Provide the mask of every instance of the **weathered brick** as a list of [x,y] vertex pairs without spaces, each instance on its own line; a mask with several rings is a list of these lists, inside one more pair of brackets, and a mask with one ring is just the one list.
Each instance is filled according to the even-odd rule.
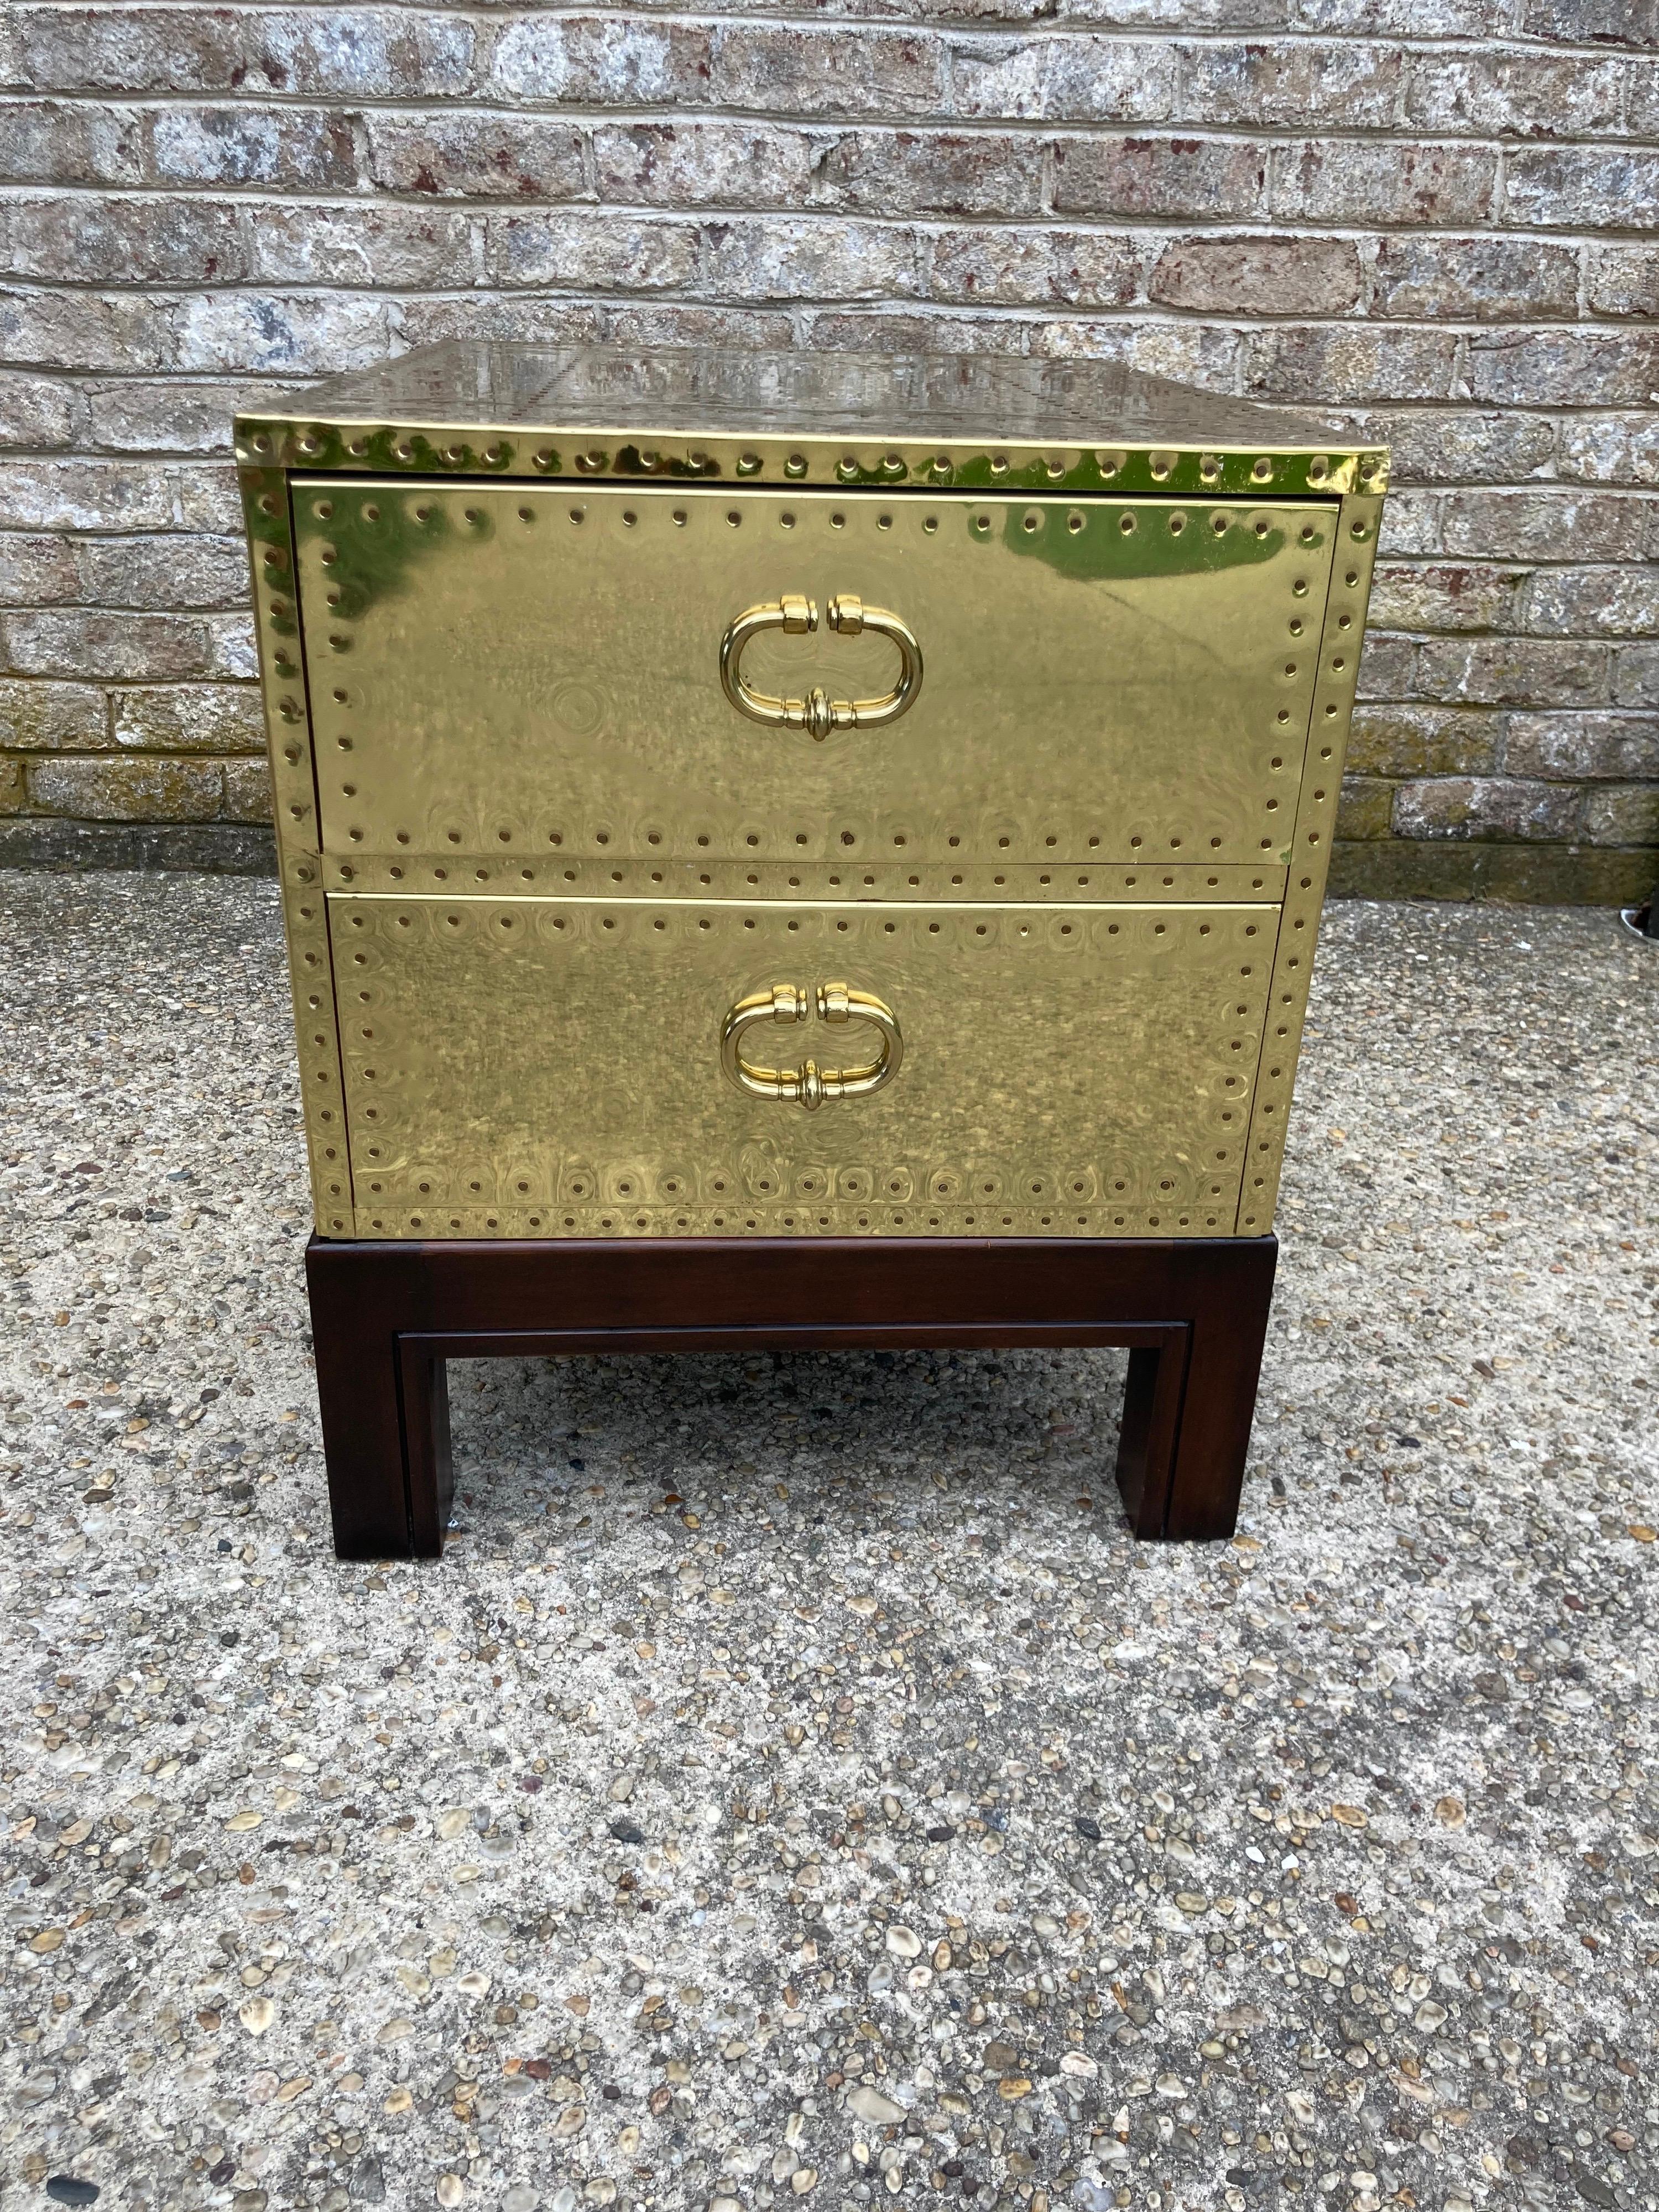
[[1395,799],[1394,825],[1401,836],[1510,841],[1562,841],[1573,836],[1581,810],[1577,790],[1554,784],[1505,778],[1449,777],[1401,784]]
[[[1045,152],[1040,140],[1029,134],[887,131],[860,127],[823,136],[814,154],[808,204],[880,216],[985,216],[1004,220],[1036,214],[1042,205]],[[1060,213],[1089,212],[1067,198],[1064,184],[1057,184],[1054,204]]]
[[72,544],[59,536],[0,530],[0,606],[30,607],[77,601],[82,595]]
[[897,118],[941,114],[944,111],[943,45],[929,33],[870,26],[851,37],[839,27],[726,23],[715,29],[708,70],[708,98],[722,107],[774,111],[781,109],[795,115]]
[[574,104],[587,106],[690,105],[708,100],[714,31],[708,23],[633,17],[555,15],[537,11],[498,33],[489,67],[489,88],[504,100],[527,104]]
[[1468,386],[1472,398],[1481,403],[1611,406],[1648,402],[1659,382],[1659,335],[1647,331],[1481,331],[1468,341]]
[[179,183],[295,187],[309,191],[350,186],[356,183],[356,156],[351,118],[345,113],[300,108],[181,105],[158,109],[149,118],[150,161],[155,179]]
[[88,185],[137,186],[151,181],[148,117],[141,111],[64,101],[22,100],[9,103],[5,109],[5,174],[12,182]]
[[15,278],[33,277],[76,283],[121,283],[140,275],[147,282],[235,283],[248,273],[240,210],[228,202],[175,196],[106,197],[60,192],[0,204],[0,228],[9,271]]
[[1659,635],[1659,572],[1650,566],[1637,568],[1543,570],[1533,577],[1526,601],[1528,630],[1543,635],[1587,637],[1637,637]]
[[1588,303],[1594,312],[1605,315],[1659,317],[1659,248],[1650,244],[1630,245],[1622,244],[1595,246],[1589,254],[1586,288]]
[[1167,117],[1173,108],[1176,68],[1175,52],[1166,43],[1074,33],[1060,38],[984,38],[953,40],[950,46],[950,111],[961,119],[1036,119],[1069,123],[1107,121],[1155,123]]
[[1257,141],[1161,135],[1060,139],[1054,147],[1054,207],[1061,215],[1234,220],[1255,216],[1264,210],[1268,153]]
[[1030,352],[1060,359],[1097,359],[1118,361],[1139,373],[1159,376],[1207,390],[1229,393],[1236,388],[1239,353],[1238,337],[1224,329],[1194,321],[1085,318],[1074,320],[1050,315],[1033,324],[1026,342]]
[[1440,406],[1368,411],[1364,434],[1390,447],[1396,483],[1417,484],[1524,482],[1548,465],[1557,449],[1557,424],[1549,416]]
[[1357,323],[1289,326],[1253,331],[1246,342],[1243,387],[1249,396],[1332,404],[1412,399],[1437,400],[1449,397],[1454,381],[1459,343],[1453,332]]
[[1590,792],[1584,803],[1583,835],[1592,845],[1659,847],[1659,783]]
[[175,356],[181,371],[217,373],[243,368],[267,374],[282,370],[314,374],[368,367],[384,359],[390,349],[386,307],[375,298],[266,293],[232,290],[188,295],[178,302],[173,315]]
[[1176,112],[1182,120],[1212,127],[1233,124],[1306,129],[1310,117],[1327,113],[1346,131],[1386,130],[1393,124],[1406,61],[1400,49],[1389,44],[1328,43],[1318,38],[1273,40],[1182,42],[1176,46],[1180,73]]
[[1590,711],[1575,714],[1511,713],[1505,717],[1503,760],[1506,772],[1521,776],[1566,781],[1607,779],[1626,781],[1659,777],[1659,715]]
[[1421,50],[1411,56],[1405,82],[1404,116],[1413,126],[1460,136],[1550,138],[1617,133],[1621,118],[1628,65],[1617,58],[1502,48],[1484,52]]
[[1419,320],[1488,321],[1574,317],[1577,308],[1578,262],[1575,248],[1516,239],[1386,236],[1378,240],[1374,272],[1376,309],[1383,315]]
[[1418,696],[1484,704],[1531,706],[1604,703],[1607,696],[1609,669],[1606,647],[1587,643],[1516,638],[1495,638],[1474,641],[1430,640],[1419,648],[1417,672]]
[[136,377],[88,381],[82,388],[86,415],[86,441],[90,450],[182,454],[228,453],[231,451],[231,422],[238,410],[257,410],[295,389],[292,377],[267,381],[246,377],[222,380],[177,377],[165,380]]
[[1412,639],[1392,635],[1374,629],[1366,632],[1358,682],[1359,696],[1366,702],[1391,702],[1419,697],[1418,667],[1419,647]]
[[1334,850],[1330,895],[1335,897],[1474,899],[1522,903],[1620,906],[1645,897],[1653,880],[1652,855],[1578,846],[1414,841],[1397,836],[1386,841],[1341,842]]
[[987,322],[941,313],[911,313],[896,314],[869,311],[833,309],[813,313],[810,327],[810,343],[815,349],[884,352],[960,352],[1019,354],[1027,350],[1030,331],[1012,318]]
[[1507,0],[1300,0],[1294,15],[1298,29],[1330,32],[1343,36],[1396,34],[1416,39],[1464,38],[1485,40],[1501,34],[1509,27],[1511,12]]
[[21,5],[15,11],[19,52],[27,81],[42,91],[183,94],[222,93],[313,98],[429,97],[461,95],[471,88],[472,25],[441,12],[364,7],[66,8]]
[[1482,565],[1442,562],[1409,563],[1384,561],[1374,571],[1370,617],[1385,628],[1425,632],[1451,632],[1505,628],[1516,621],[1517,605],[1528,581],[1523,574]]
[[249,212],[253,277],[263,283],[403,289],[463,285],[474,282],[479,272],[476,218],[449,209],[386,204],[366,205],[300,201],[261,203]]
[[1384,838],[1391,835],[1393,797],[1397,785],[1389,779],[1350,774],[1344,777],[1339,800],[1335,834],[1345,839]]
[[1564,488],[1552,489],[1455,491],[1445,496],[1443,509],[1443,544],[1447,552],[1516,560],[1568,561],[1620,561],[1640,557],[1648,504],[1639,499]]
[[1385,558],[1437,554],[1443,550],[1440,520],[1443,495],[1427,489],[1414,490],[1407,487],[1393,492],[1383,509],[1378,551]]
[[15,815],[24,811],[28,803],[24,763],[21,759],[0,754],[0,815]]
[[1561,41],[1651,48],[1659,43],[1659,6],[1655,0],[1522,0],[1518,27],[1525,34]]
[[787,230],[764,220],[708,221],[702,224],[700,283],[704,289],[735,300],[793,300],[806,293],[821,299],[914,299],[920,291],[918,239],[906,228],[818,217]]
[[1517,224],[1581,231],[1600,227],[1624,229],[1650,228],[1659,219],[1659,152],[1623,145],[1516,149],[1508,158],[1504,211]]
[[227,820],[243,823],[264,823],[271,818],[271,793],[270,773],[264,758],[227,760],[223,768],[223,796],[222,811]]
[[1102,231],[1048,228],[955,225],[930,235],[927,249],[927,293],[936,300],[1014,305],[1061,305],[1083,308],[1123,306],[1135,298],[1139,283],[1139,257],[1131,240]]
[[109,695],[111,732],[114,744],[123,750],[182,753],[245,754],[264,750],[264,725],[259,695],[252,686],[204,683],[116,689]]
[[1148,298],[1175,307],[1218,313],[1334,315],[1349,313],[1360,300],[1364,280],[1358,248],[1352,241],[1312,236],[1200,234],[1172,241],[1160,253],[1147,279]]
[[[1397,703],[1364,702],[1356,707],[1347,753],[1348,769],[1363,775],[1429,776],[1491,774],[1498,765],[1499,715],[1492,710]],[[1534,768],[1518,772],[1536,775],[1545,772]]]
[[1492,211],[1498,173],[1497,155],[1486,149],[1457,145],[1320,139],[1279,147],[1273,157],[1272,212],[1281,220],[1413,225],[1465,225],[1486,220]]
[[599,199],[680,208],[711,205],[729,209],[805,205],[813,178],[816,141],[808,132],[767,124],[722,120],[604,125],[594,127],[592,143]]
[[56,682],[0,677],[0,748],[43,751],[96,750],[108,744],[106,694],[96,684],[75,682]]
[[137,537],[102,537],[77,539],[70,549],[79,582],[78,597],[90,605],[157,610],[220,608],[244,605],[250,592],[246,542],[239,537],[155,533]]
[[0,292],[0,363],[36,367],[55,373],[69,370],[154,369],[173,363],[174,349],[167,321],[153,297],[143,294],[112,295],[18,288]]
[[368,182],[383,190],[449,198],[545,201],[569,201],[586,195],[580,129],[557,118],[451,111],[374,113],[367,118]]
[[575,290],[657,290],[683,287],[695,279],[698,265],[698,229],[694,224],[606,212],[564,210],[495,215],[489,217],[485,264],[491,279],[507,285],[554,286]]
[[74,435],[79,413],[78,397],[74,385],[31,373],[0,373],[0,447],[27,447],[35,449],[67,446]]
[[1612,697],[1616,705],[1631,708],[1659,708],[1659,647],[1635,646],[1622,649],[1615,655]]
[[30,760],[27,769],[30,803],[38,811],[97,821],[206,821],[220,814],[223,793],[222,769],[217,761],[148,757],[64,757]]
[[192,677],[210,672],[210,636],[205,620],[184,615],[59,610],[45,610],[8,616],[1,627],[8,668],[20,674],[76,678],[92,672],[106,679]]
[[15,526],[81,530],[105,528],[164,529],[173,526],[177,516],[177,487],[173,471],[164,464],[144,461],[108,461],[66,457],[40,459],[10,459],[0,462],[0,509]]
[[1564,422],[1560,433],[1559,465],[1563,477],[1596,483],[1644,486],[1659,485],[1659,414],[1629,412],[1610,414],[1578,413]]
[[252,683],[258,673],[256,639],[250,612],[209,615],[204,618],[208,639],[208,659],[205,672],[209,677]]

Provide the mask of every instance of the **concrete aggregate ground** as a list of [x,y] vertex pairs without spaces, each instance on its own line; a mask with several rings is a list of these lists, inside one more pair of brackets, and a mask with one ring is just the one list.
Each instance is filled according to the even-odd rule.
[[1659,2197],[1654,1996],[1659,1957],[1655,1258],[1656,958],[1605,913],[1358,904],[1333,910],[1322,952],[1279,1223],[1285,1243],[1242,1530],[1232,1545],[1162,1551],[1127,1540],[1109,1486],[1121,1360],[1085,1352],[456,1366],[462,1528],[440,1565],[342,1566],[330,1552],[301,1271],[307,1221],[275,889],[184,877],[2,878],[6,962],[0,1406],[0,1859],[8,1926],[0,2021],[0,2201],[180,2212],[198,2207],[767,2208],[962,2203],[977,2212],[1132,2208],[1651,2206]]

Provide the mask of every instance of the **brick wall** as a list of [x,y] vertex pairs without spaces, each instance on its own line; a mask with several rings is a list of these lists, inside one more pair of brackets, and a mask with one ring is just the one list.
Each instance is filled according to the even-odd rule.
[[908,0],[851,0],[794,16],[729,0],[720,15],[452,7],[15,3],[0,15],[0,858],[261,861],[266,804],[227,424],[237,404],[458,331],[669,341],[1101,353],[1225,392],[1355,411],[1396,450],[1397,478],[1364,668],[1339,868],[1346,888],[1611,902],[1646,890],[1659,866],[1659,8],[1654,0],[961,0],[954,15]]

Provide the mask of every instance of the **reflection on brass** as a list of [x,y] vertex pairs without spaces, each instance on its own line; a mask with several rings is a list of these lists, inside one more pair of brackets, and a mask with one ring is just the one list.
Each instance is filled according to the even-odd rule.
[[741,676],[741,656],[752,636],[774,628],[787,635],[810,634],[818,628],[818,611],[814,602],[798,594],[785,594],[780,600],[749,608],[732,621],[722,636],[719,658],[720,677],[726,696],[742,714],[765,726],[807,730],[819,742],[836,729],[878,726],[894,721],[908,709],[920,689],[924,672],[921,651],[914,634],[898,617],[880,607],[866,607],[856,595],[840,594],[830,599],[825,611],[829,627],[848,638],[866,631],[890,638],[898,647],[902,659],[899,678],[890,690],[878,697],[853,701],[832,700],[822,686],[815,686],[805,699],[777,697],[754,691]]
[[[328,1237],[833,1235],[1256,1236],[1271,1228],[1362,644],[1388,457],[1336,428],[1085,362],[453,345],[430,349],[237,423],[316,1221]],[[860,1030],[830,1069],[805,1049],[816,1020]],[[771,1053],[768,1021],[801,1042]]]
[[[811,1112],[825,1100],[865,1097],[883,1087],[897,1072],[903,1054],[902,1037],[894,1012],[879,998],[840,981],[818,985],[814,994],[791,984],[779,984],[743,998],[729,1010],[721,1029],[721,1064],[730,1080],[755,1097],[799,1103]],[[821,1070],[810,1056],[797,1068],[780,1069],[755,1066],[743,1056],[744,1031],[765,1020],[787,1024],[805,1021],[814,1006],[819,1019],[836,1025],[860,1019],[877,1027],[880,1040],[874,1060],[845,1068]]]

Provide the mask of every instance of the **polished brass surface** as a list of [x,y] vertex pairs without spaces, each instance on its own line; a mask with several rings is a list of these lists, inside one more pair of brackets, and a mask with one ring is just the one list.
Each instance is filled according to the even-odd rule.
[[[721,1027],[720,1059],[726,1078],[750,1096],[797,1104],[814,1111],[827,1099],[855,1098],[872,1094],[897,1074],[902,1058],[902,1038],[896,1016],[881,999],[839,981],[818,985],[814,992],[793,984],[778,984],[741,999],[730,1009]],[[744,1032],[763,1021],[787,1025],[804,1022],[814,1010],[819,1020],[828,1024],[866,1023],[878,1032],[875,1059],[844,1068],[822,1068],[808,1055],[799,1067],[779,1069],[753,1064],[744,1054]]]
[[816,603],[798,594],[785,593],[780,600],[746,609],[728,625],[720,641],[718,665],[722,690],[740,713],[765,726],[804,729],[819,742],[838,729],[878,727],[898,719],[915,700],[924,673],[921,646],[901,618],[884,609],[866,606],[856,595],[839,594],[830,600],[825,611],[829,628],[847,637],[857,636],[866,631],[889,638],[900,651],[900,672],[891,687],[879,696],[854,701],[833,700],[822,686],[815,686],[805,699],[780,697],[755,691],[744,680],[741,668],[743,653],[752,637],[774,628],[787,635],[811,634],[818,629],[818,611]]
[[[904,497],[330,482],[295,484],[301,604],[316,728],[322,836],[331,853],[842,859],[1287,862],[1338,508],[1325,504]],[[735,610],[779,601],[782,588],[809,600],[847,593],[902,612],[929,654],[928,679],[876,747],[854,731],[763,732],[732,712],[714,650]],[[878,695],[890,681],[893,647],[884,637],[785,635],[781,625],[746,641],[749,680],[780,697],[809,689]]]
[[453,344],[321,388],[237,425],[317,1229],[330,1237],[828,1234],[1261,1235],[1272,1225],[1389,460],[1340,429],[1089,362]]
[[[1260,907],[809,905],[334,895],[327,901],[340,994],[358,1236],[893,1232],[1215,1235],[1233,1226],[1278,915]],[[720,1079],[720,1041],[732,1007],[763,997],[769,1020],[780,976],[824,976],[878,1003],[903,1024],[903,1074],[848,1106],[804,1115]]]
[[311,389],[297,409],[238,417],[237,458],[256,467],[480,477],[820,486],[883,491],[907,488],[1226,496],[1337,495],[1386,489],[1388,453],[1357,442],[1343,427],[1176,384],[1103,362],[999,356],[771,353],[669,347],[637,350],[453,341]]

